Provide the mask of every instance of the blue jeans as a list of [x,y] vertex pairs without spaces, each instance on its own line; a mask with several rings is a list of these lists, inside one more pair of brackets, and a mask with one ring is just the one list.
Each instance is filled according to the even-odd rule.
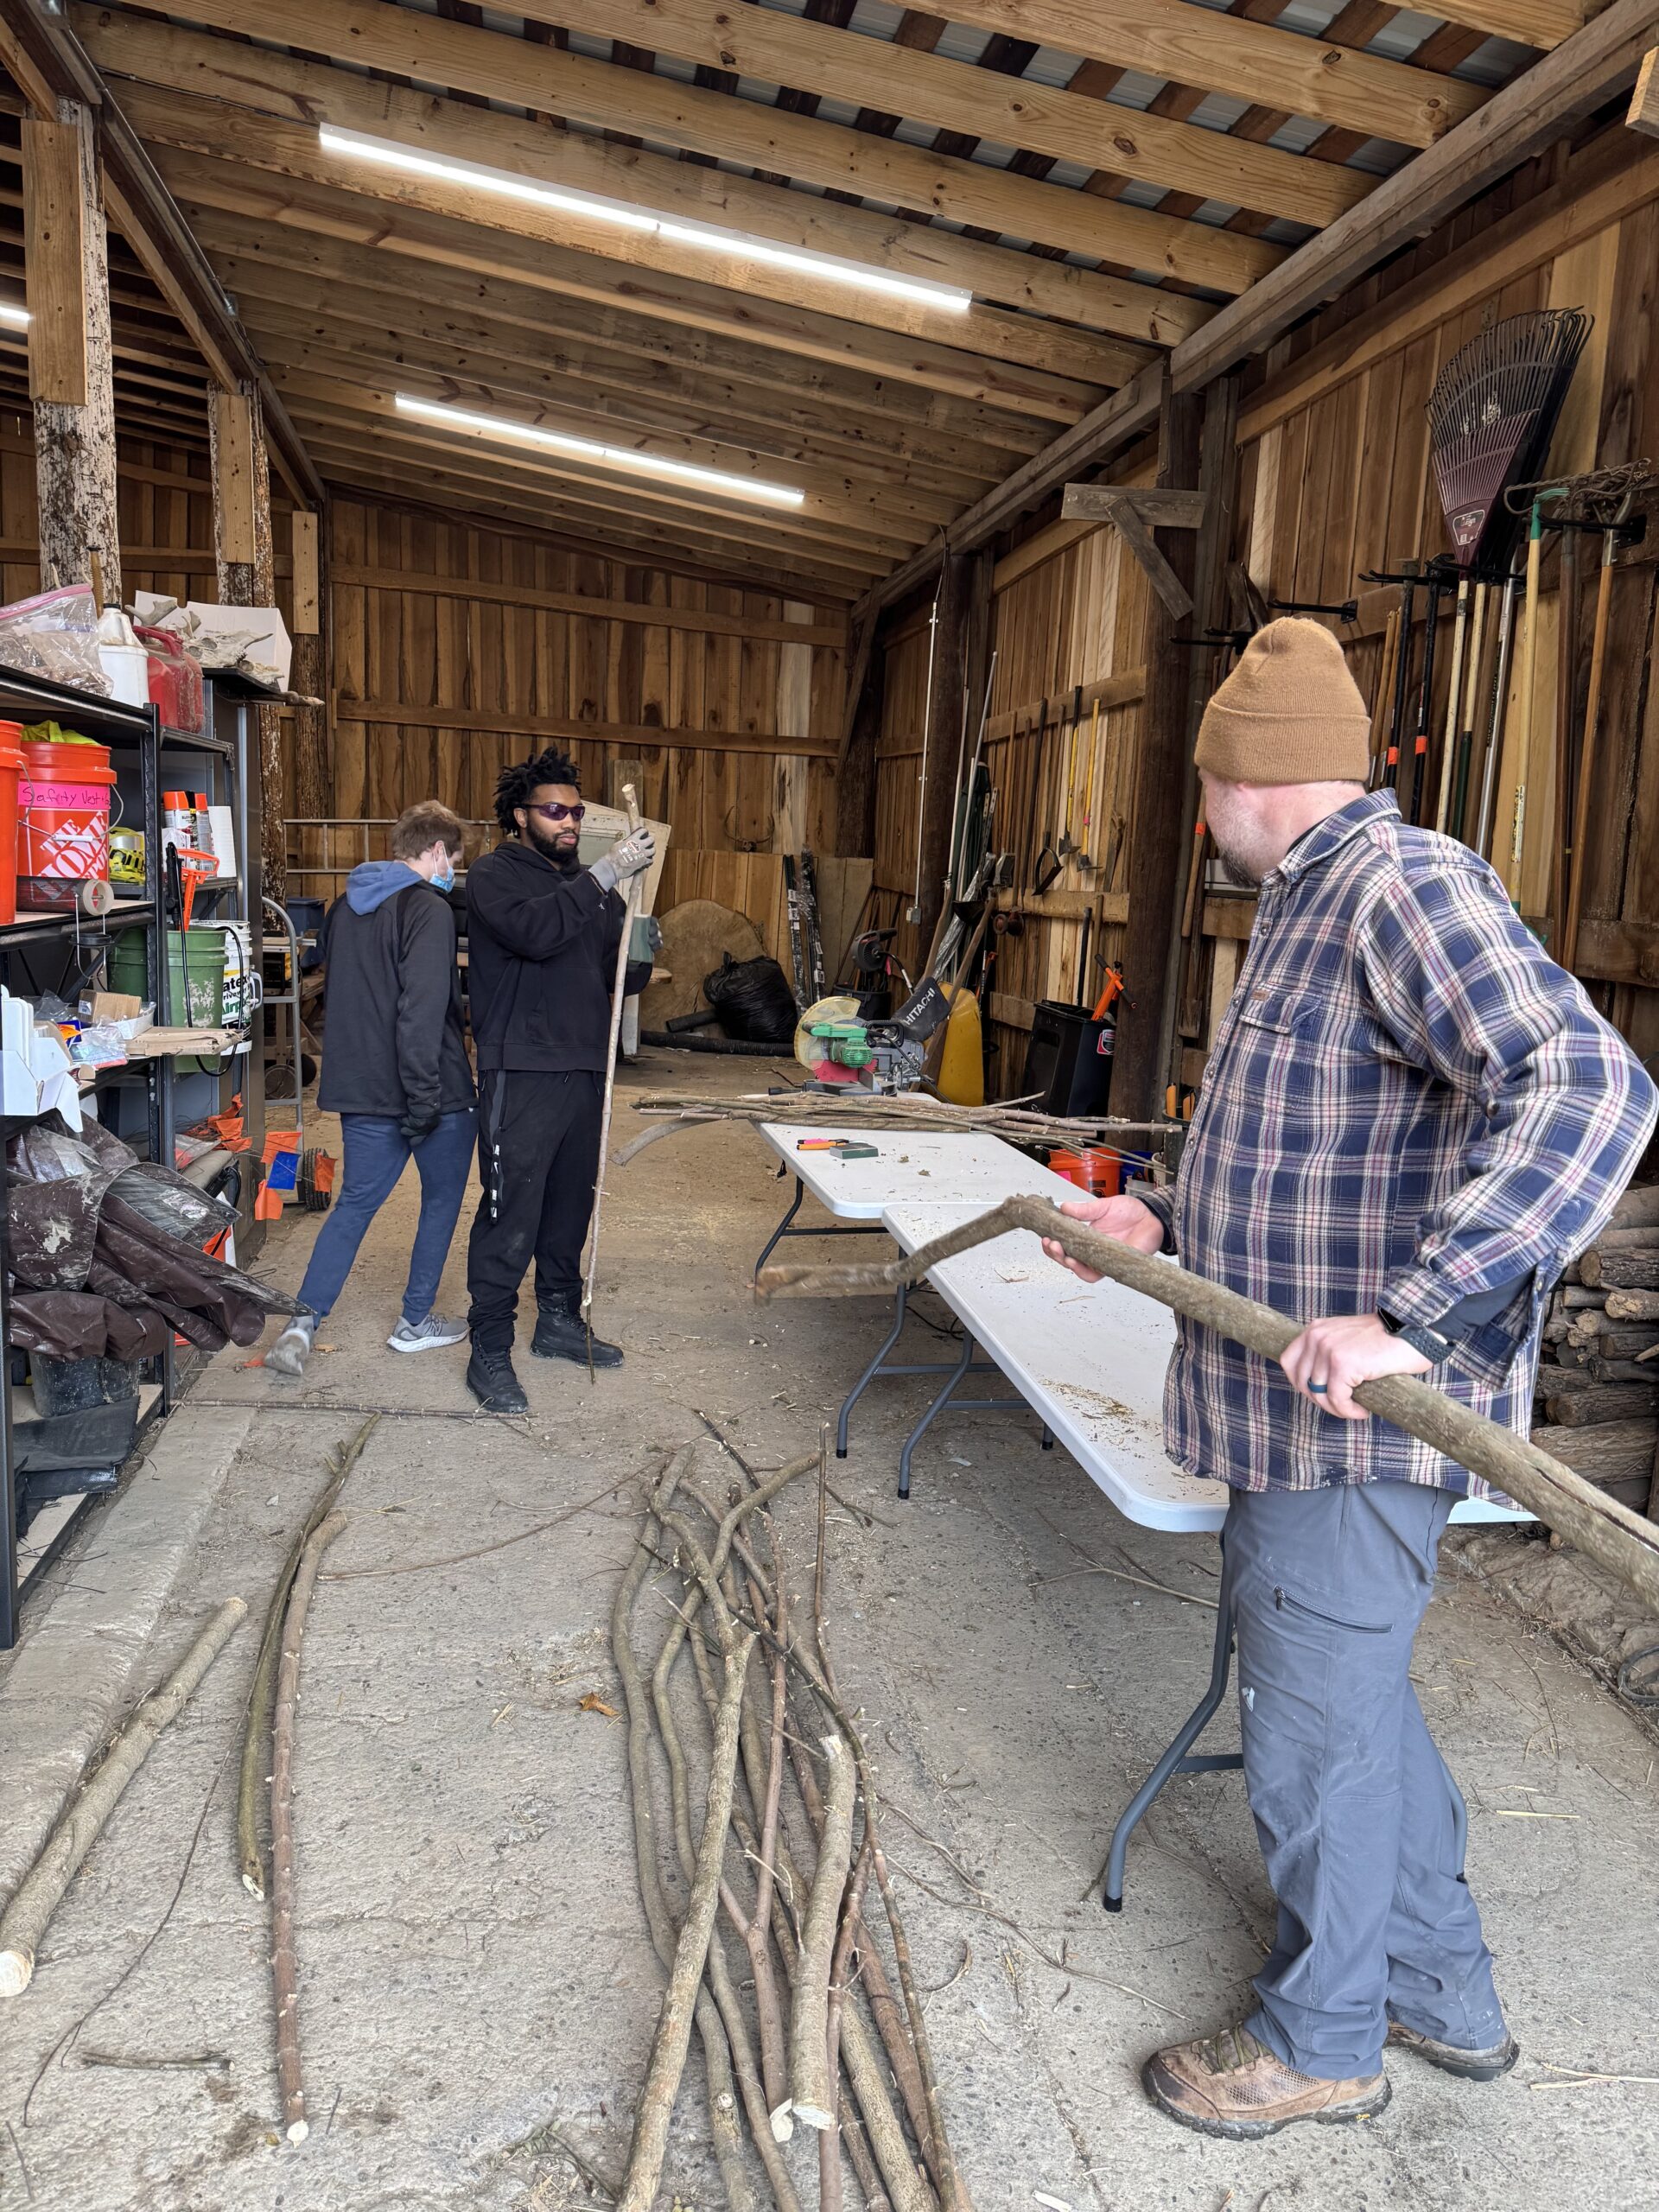
[[1455,1498],[1443,1489],[1382,1480],[1301,1491],[1232,1492],[1224,1540],[1225,1567],[1234,1593],[1243,1764],[1249,1802],[1278,1908],[1277,1943],[1254,1983],[1259,2007],[1245,2024],[1280,2059],[1302,2074],[1332,2081],[1370,2076],[1379,2069],[1389,2018],[1466,2050],[1491,2047],[1506,2032],[1478,1910],[1459,1863],[1456,1785],[1429,1735],[1408,1674],[1414,1638],[1433,1589],[1438,1543]]
[[350,1113],[341,1115],[343,1160],[340,1187],[314,1245],[299,1297],[319,1319],[327,1314],[338,1299],[370,1224],[395,1187],[412,1155],[421,1180],[422,1201],[402,1309],[404,1319],[414,1325],[432,1309],[470,1173],[475,1141],[475,1113],[469,1109],[444,1115],[429,1135],[414,1145],[402,1135],[395,1118]]

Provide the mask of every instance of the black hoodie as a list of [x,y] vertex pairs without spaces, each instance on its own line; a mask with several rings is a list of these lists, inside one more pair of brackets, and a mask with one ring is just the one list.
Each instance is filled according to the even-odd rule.
[[[467,874],[468,988],[474,1037],[480,1073],[498,1070],[536,1071],[606,1071],[612,988],[625,910],[620,893],[603,891],[584,867],[551,861],[525,842],[506,841],[470,867]],[[631,963],[625,976],[624,994],[640,989],[649,976],[649,963]]]
[[[391,863],[371,863],[353,872],[348,892],[328,910],[321,941],[324,958],[326,1025],[318,1104],[325,1111],[428,1121],[474,1105],[474,1085],[464,1046],[454,919],[443,895],[413,873]],[[361,878],[370,881],[356,903],[352,896]]]

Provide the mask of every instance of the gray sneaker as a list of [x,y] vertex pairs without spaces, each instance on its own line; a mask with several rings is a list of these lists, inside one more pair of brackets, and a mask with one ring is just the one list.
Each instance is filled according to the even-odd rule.
[[304,1312],[293,1318],[262,1358],[265,1369],[295,1379],[303,1377],[306,1363],[314,1346],[318,1318]]
[[386,1343],[394,1351],[408,1353],[452,1345],[466,1339],[469,1332],[466,1322],[448,1319],[434,1311],[415,1324],[402,1318]]

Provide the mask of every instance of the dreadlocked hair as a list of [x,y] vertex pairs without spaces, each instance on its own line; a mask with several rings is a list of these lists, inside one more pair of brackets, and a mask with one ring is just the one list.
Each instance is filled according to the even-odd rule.
[[564,752],[550,747],[531,760],[504,768],[498,778],[494,796],[495,816],[503,832],[510,836],[516,834],[515,809],[527,807],[536,789],[543,785],[564,785],[579,788],[578,771],[573,759]]

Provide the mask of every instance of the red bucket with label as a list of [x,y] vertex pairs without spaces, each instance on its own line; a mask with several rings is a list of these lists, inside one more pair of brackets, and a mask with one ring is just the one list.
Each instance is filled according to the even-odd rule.
[[0,721],[0,925],[12,922],[16,913],[16,868],[18,804],[20,778],[24,766],[22,726],[16,722]]
[[29,741],[23,742],[23,775],[19,785],[16,850],[17,898],[25,907],[55,911],[85,903],[79,887],[89,883],[108,883],[111,792],[118,779],[107,749],[100,745]]

